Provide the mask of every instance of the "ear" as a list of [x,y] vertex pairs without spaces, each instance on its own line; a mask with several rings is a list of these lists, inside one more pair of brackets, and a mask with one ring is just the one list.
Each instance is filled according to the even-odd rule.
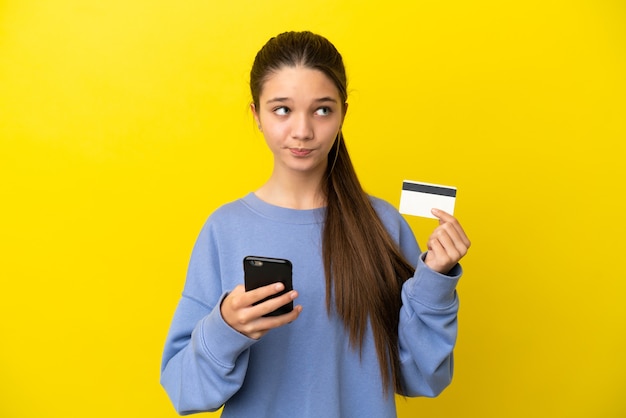
[[260,131],[262,131],[262,128],[259,116],[254,103],[250,103],[250,108],[256,123]]

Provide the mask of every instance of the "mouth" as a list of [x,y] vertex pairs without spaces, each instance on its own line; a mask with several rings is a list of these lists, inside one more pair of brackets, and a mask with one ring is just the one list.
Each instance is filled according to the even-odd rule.
[[290,153],[295,156],[300,157],[304,157],[308,155],[313,151],[312,149],[298,148],[289,148]]

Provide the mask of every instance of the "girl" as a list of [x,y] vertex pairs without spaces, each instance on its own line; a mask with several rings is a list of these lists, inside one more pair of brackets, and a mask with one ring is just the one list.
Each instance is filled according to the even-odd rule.
[[[309,32],[289,32],[270,39],[257,54],[251,72],[252,113],[274,157],[273,173],[260,189],[216,210],[206,222],[193,249],[185,287],[166,342],[162,365],[161,381],[179,414],[218,410],[224,404],[223,417],[396,417],[394,392],[408,396],[436,396],[450,383],[453,369],[452,351],[456,341],[458,303],[455,288],[461,274],[460,261],[471,244],[457,220],[445,212],[433,210],[440,222],[427,243],[428,250],[422,254],[408,225],[391,205],[363,192],[351,163],[341,129],[347,110],[347,81],[341,55],[327,39]],[[246,292],[242,284],[242,259],[249,254],[291,260],[295,290],[258,304],[263,299],[281,292],[284,285],[277,283]],[[279,316],[263,316],[297,298],[293,311]]]

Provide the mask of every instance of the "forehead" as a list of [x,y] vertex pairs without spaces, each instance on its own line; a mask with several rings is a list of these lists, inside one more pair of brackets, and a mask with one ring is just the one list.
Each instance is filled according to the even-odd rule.
[[339,100],[339,91],[334,82],[325,74],[319,70],[298,66],[295,67],[282,67],[278,70],[271,73],[267,76],[263,84],[260,99],[261,102],[276,97],[286,98],[294,100],[301,99],[310,99],[314,100],[323,97],[331,97]]

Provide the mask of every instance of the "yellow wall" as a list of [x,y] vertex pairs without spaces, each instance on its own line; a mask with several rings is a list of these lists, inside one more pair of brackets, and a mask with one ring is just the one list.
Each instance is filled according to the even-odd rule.
[[[203,221],[214,208],[257,187],[268,173],[271,159],[248,111],[247,74],[254,54],[271,35],[289,29],[309,29],[327,35],[343,53],[351,79],[350,109],[344,132],[366,190],[398,204],[402,179],[458,185],[457,213],[474,241],[460,288],[462,306],[454,383],[438,399],[399,400],[400,417],[626,417],[626,312],[623,256],[625,245],[624,165],[626,134],[626,8],[620,0],[420,1],[373,2],[326,0],[310,2],[258,1],[88,0],[0,0],[0,417],[176,417],[158,381],[161,348],[183,283],[190,250]],[[434,225],[431,220],[409,219],[422,243]]]

